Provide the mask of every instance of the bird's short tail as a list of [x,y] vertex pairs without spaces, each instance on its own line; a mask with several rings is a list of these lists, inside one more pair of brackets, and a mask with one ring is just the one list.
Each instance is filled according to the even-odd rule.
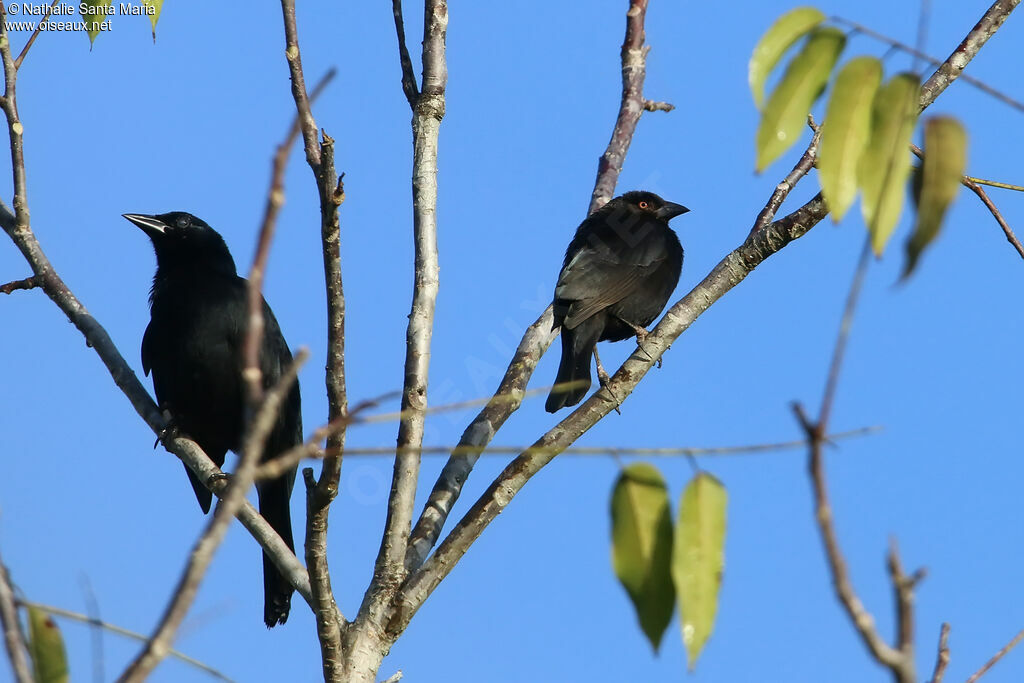
[[563,327],[561,334],[562,353],[559,367],[554,386],[549,394],[545,404],[546,412],[553,413],[564,407],[576,405],[584,398],[589,390],[591,382],[590,372],[591,356],[597,340],[595,335],[588,334],[590,326],[585,323],[572,330]]
[[[285,476],[279,479],[258,483],[259,512],[282,538],[288,547],[294,551],[289,501],[291,489],[289,477]],[[289,614],[291,597],[294,590],[291,584],[280,572],[268,555],[263,552],[264,594],[264,617],[266,626],[270,628],[286,622]]]

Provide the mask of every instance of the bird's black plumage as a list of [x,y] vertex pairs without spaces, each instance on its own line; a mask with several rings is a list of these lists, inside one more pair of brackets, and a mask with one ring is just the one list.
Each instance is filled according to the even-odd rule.
[[684,252],[675,233],[667,224],[670,219],[688,211],[685,207],[665,200],[651,192],[633,191],[612,199],[581,223],[568,247],[555,289],[554,300],[554,327],[561,326],[562,354],[555,385],[544,406],[552,414],[563,407],[575,405],[586,395],[590,385],[590,359],[598,341],[618,341],[636,335],[660,314],[679,280]]
[[[222,237],[202,220],[181,211],[157,215],[127,214],[123,215],[151,238],[158,263],[150,296],[151,318],[142,342],[143,371],[152,374],[157,399],[162,409],[169,411],[175,426],[198,443],[216,464],[222,467],[227,450],[239,451],[245,427],[245,390],[241,375],[248,314],[248,282],[237,275],[234,261]],[[294,468],[281,479],[257,482],[260,512],[294,552],[289,501],[295,477]],[[260,358],[264,389],[276,384],[293,358],[270,307],[263,301],[264,329]],[[270,459],[302,441],[299,387],[294,384],[266,444],[264,459]],[[270,627],[287,620],[293,588],[264,553],[265,624]],[[185,467],[203,513],[209,512],[213,494]]]

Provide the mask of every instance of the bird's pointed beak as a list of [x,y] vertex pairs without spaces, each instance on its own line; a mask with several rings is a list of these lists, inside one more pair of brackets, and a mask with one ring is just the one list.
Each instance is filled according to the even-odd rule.
[[656,215],[663,220],[667,221],[682,214],[689,212],[688,208],[679,204],[671,202],[665,202],[664,205],[657,209]]
[[144,231],[150,238],[154,238],[165,233],[168,227],[167,224],[156,217],[151,215],[126,213],[122,216]]

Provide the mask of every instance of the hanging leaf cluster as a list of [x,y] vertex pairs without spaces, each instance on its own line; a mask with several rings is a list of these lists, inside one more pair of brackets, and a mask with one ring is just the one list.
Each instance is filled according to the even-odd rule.
[[656,652],[678,603],[682,636],[691,671],[714,627],[723,570],[727,496],[723,485],[711,475],[700,472],[683,491],[674,527],[666,482],[658,469],[647,463],[635,463],[624,468],[614,486],[611,503],[613,568],[633,603],[641,627]]
[[[861,211],[876,255],[881,256],[898,223],[912,170],[910,147],[920,108],[920,79],[915,73],[899,73],[883,82],[882,62],[873,56],[859,56],[846,61],[835,76],[825,109],[817,161],[821,190],[834,221],[840,221],[861,194]],[[759,40],[749,63],[749,82],[753,98],[762,114],[756,137],[756,170],[760,173],[801,139],[810,110],[824,92],[846,43],[846,35],[836,27],[824,26],[827,17],[814,7],[800,7],[781,16]],[[904,278],[913,271],[924,249],[937,237],[946,210],[957,194],[966,166],[966,135],[960,123],[949,117],[932,117],[924,123],[924,159],[917,181],[911,183],[918,218],[907,244]],[[766,80],[781,60],[801,39],[803,41],[767,99],[764,95]]]

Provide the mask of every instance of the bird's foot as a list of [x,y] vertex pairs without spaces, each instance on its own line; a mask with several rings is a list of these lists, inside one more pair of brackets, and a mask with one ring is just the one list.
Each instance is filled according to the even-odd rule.
[[207,487],[213,489],[216,487],[221,486],[220,482],[224,482],[223,487],[226,487],[233,475],[222,471],[210,475],[207,479],[206,483]]
[[594,355],[597,368],[597,375],[600,386],[606,390],[615,404],[614,410],[621,415],[619,407],[622,403],[610,387],[610,377],[602,365],[595,346]]
[[153,446],[154,450],[160,443],[165,443],[177,437],[180,431],[173,417],[169,411],[165,409],[162,412],[165,422],[164,427],[157,432],[157,437]]

